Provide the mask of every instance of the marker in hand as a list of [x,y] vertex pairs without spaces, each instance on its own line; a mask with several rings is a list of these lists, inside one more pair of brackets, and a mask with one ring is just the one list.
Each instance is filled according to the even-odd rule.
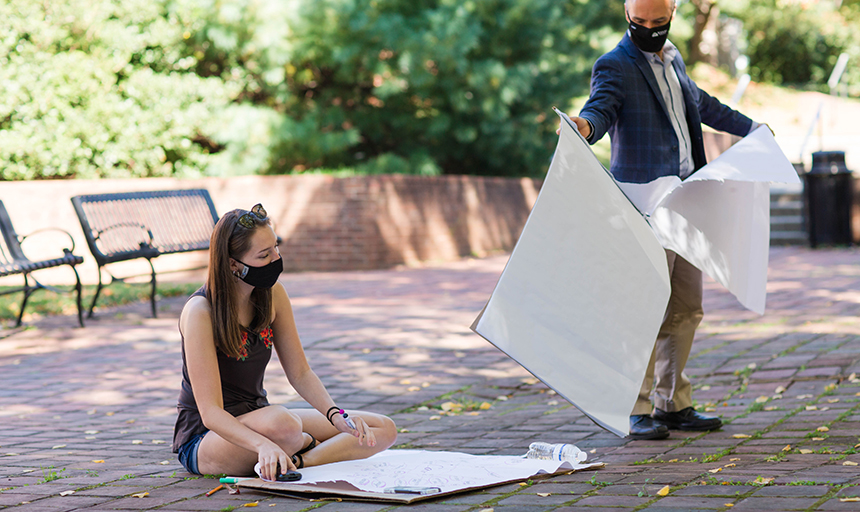
[[349,418],[348,413],[344,411],[342,415],[346,423],[351,429],[356,430],[358,430],[357,429],[353,421]]

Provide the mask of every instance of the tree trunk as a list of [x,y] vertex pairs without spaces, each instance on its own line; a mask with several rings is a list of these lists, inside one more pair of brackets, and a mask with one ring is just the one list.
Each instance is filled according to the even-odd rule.
[[704,32],[709,21],[714,8],[715,8],[718,0],[691,0],[691,3],[695,8],[694,33],[689,42],[689,50],[688,65],[691,66],[698,62],[706,61],[706,56],[701,52],[700,45],[702,41]]

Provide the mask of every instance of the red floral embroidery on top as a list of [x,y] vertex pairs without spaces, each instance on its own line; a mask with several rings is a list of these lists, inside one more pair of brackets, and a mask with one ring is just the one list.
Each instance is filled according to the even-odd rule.
[[[264,344],[267,349],[271,349],[273,345],[273,332],[271,327],[268,327],[258,334],[255,334]],[[244,361],[248,356],[248,347],[249,343],[248,340],[249,336],[247,331],[242,331],[242,346],[237,360]]]
[[271,327],[266,328],[259,334],[260,338],[264,343],[267,349],[271,349],[273,344],[273,332]]

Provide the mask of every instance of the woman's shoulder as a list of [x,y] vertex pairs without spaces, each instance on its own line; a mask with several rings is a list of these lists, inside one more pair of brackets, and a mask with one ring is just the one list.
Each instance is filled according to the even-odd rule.
[[207,323],[211,322],[211,306],[205,295],[194,294],[186,302],[181,312],[180,321],[181,326],[188,323],[206,322]]

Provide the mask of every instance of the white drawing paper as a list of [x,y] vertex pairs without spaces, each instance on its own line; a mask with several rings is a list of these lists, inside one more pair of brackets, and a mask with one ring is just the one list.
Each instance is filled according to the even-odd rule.
[[521,236],[485,308],[471,327],[599,424],[622,437],[629,432],[629,420],[668,301],[670,289],[664,248],[673,250],[729,289],[747,309],[764,313],[769,239],[769,182],[797,183],[799,178],[764,125],[683,182],[678,177],[665,177],[646,184],[619,183],[602,167],[567,115],[557,111],[563,120],[557,148],[543,186]]
[[327,482],[345,482],[363,491],[383,493],[387,487],[438,487],[442,493],[478,487],[484,487],[513,480],[525,479],[540,474],[553,473],[561,469],[585,469],[599,464],[573,464],[565,462],[528,459],[516,456],[504,456],[474,455],[456,452],[413,450],[398,450],[385,450],[367,459],[340,462],[301,469],[302,479],[292,485],[317,484]]
[[563,122],[558,145],[537,201],[493,293],[473,329],[598,423],[621,437],[629,430],[629,415],[634,406],[669,297],[670,289],[666,253],[637,209],[627,199],[575,130]]
[[797,173],[782,152],[766,126],[761,126],[710,163],[683,181],[676,177],[664,177],[646,184],[617,183],[646,216],[655,234],[665,248],[672,250],[720,283],[738,298],[743,306],[761,315],[765,309],[770,227],[770,182],[799,183]]

